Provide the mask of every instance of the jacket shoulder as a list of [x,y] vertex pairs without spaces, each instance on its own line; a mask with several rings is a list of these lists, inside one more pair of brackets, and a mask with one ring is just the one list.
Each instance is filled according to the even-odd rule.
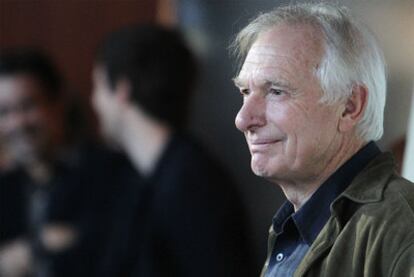
[[396,174],[392,174],[387,182],[383,192],[381,201],[362,205],[358,212],[362,217],[366,217],[367,222],[370,222],[379,231],[386,231],[387,233],[397,231],[397,233],[403,232],[410,236],[406,239],[410,238],[414,243],[414,184]]
[[414,220],[414,184],[406,179],[403,178],[395,174],[393,174],[390,179],[386,188],[384,192],[384,201],[396,202],[405,207],[407,215],[411,215]]

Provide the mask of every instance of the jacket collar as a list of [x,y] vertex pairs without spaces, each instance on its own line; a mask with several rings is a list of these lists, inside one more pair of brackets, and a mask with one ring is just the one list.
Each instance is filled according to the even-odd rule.
[[294,275],[295,276],[304,276],[307,271],[315,261],[333,245],[336,239],[347,220],[361,204],[378,202],[383,199],[384,191],[390,178],[394,171],[395,163],[390,153],[381,153],[372,160],[355,178],[349,186],[331,205],[331,211],[333,215],[310,248],[307,254],[302,261]]
[[355,178],[349,186],[332,204],[331,208],[333,211],[337,211],[340,202],[347,199],[355,203],[361,204],[378,202],[382,200],[383,198],[384,191],[389,179],[395,170],[395,163],[391,153],[381,153],[370,162]]

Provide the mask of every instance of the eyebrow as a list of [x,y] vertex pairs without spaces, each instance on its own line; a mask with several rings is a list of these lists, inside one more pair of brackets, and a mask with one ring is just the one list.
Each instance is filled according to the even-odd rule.
[[286,89],[293,89],[291,85],[289,83],[281,81],[273,81],[266,79],[265,80],[264,84],[269,85],[269,84],[273,86],[275,86]]
[[[286,89],[293,89],[288,83],[280,81],[273,81],[265,78],[263,84],[266,86],[275,86]],[[236,77],[232,79],[235,86],[240,88],[243,87],[248,87],[248,85],[246,85],[244,81],[243,81],[238,77]]]
[[246,87],[243,81],[240,81],[242,80],[238,77],[234,77],[233,79],[232,77],[232,80],[235,86],[240,88],[241,87]]

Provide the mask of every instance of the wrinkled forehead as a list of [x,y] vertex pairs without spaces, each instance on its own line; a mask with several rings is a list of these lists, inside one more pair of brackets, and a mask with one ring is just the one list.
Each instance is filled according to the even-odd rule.
[[285,77],[292,77],[312,73],[318,68],[320,62],[323,54],[322,38],[320,33],[313,28],[304,25],[296,26],[281,25],[260,33],[256,40],[252,45],[248,53],[241,69],[236,79],[241,82],[248,78],[260,76],[269,78],[268,74],[291,75]]

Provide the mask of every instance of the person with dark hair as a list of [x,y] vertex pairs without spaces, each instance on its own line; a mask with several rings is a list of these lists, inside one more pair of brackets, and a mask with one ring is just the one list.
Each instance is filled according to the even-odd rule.
[[53,112],[58,109],[61,87],[61,78],[57,73],[53,65],[44,54],[33,50],[20,49],[3,51],[0,56],[1,97],[0,114],[1,118],[0,125],[0,141],[3,151],[2,159],[5,164],[20,162],[25,163],[29,163],[38,156],[48,156],[54,149],[58,139],[62,139],[59,135],[60,130],[58,124],[60,114]]
[[92,251],[92,242],[86,242],[92,230],[88,225],[92,223],[94,219],[88,207],[92,199],[88,198],[86,185],[91,186],[92,170],[82,167],[85,153],[76,152],[66,137],[65,115],[66,107],[62,105],[63,93],[61,76],[49,58],[41,51],[27,48],[5,50],[0,52],[0,268],[0,276],[34,276],[39,277],[90,276],[88,266],[91,259],[87,257]]
[[233,184],[228,175],[185,131],[189,102],[197,77],[197,62],[178,30],[152,25],[126,27],[109,35],[98,51],[93,74],[94,88],[92,101],[100,120],[102,132],[109,145],[121,152],[123,158],[111,172],[112,176],[122,176],[117,185],[123,187],[123,192],[117,194],[118,205],[114,212],[109,230],[108,244],[100,276],[252,276],[251,265],[251,251],[242,206]]

